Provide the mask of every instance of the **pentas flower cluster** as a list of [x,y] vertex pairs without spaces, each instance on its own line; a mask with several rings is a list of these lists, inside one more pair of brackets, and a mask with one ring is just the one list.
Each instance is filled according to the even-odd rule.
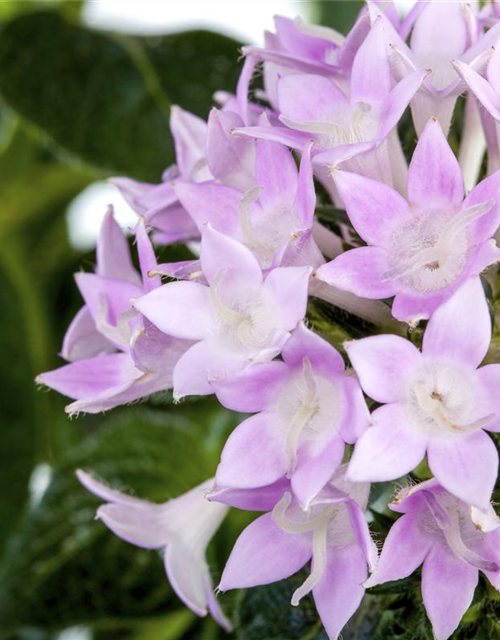
[[[498,474],[498,452],[490,433],[500,432],[500,364],[482,364],[490,347],[493,326],[480,274],[494,287],[500,253],[494,240],[500,225],[500,75],[498,6],[444,2],[418,2],[403,20],[391,3],[368,2],[346,38],[331,29],[278,17],[262,48],[249,47],[235,96],[220,92],[206,121],[177,107],[172,110],[171,126],[178,160],[155,186],[120,177],[113,180],[140,217],[134,232],[140,271],[133,266],[128,243],[108,210],[97,248],[96,271],[75,276],[85,304],[68,329],[61,354],[68,364],[39,376],[38,381],[72,398],[68,413],[99,412],[172,388],[175,401],[187,396],[214,394],[225,408],[250,414],[227,439],[214,478],[165,504],[154,504],[115,491],[82,470],[77,473],[82,485],[106,502],[96,513],[115,534],[138,546],[164,550],[167,576],[180,598],[199,616],[210,612],[225,629],[231,628],[217,600],[204,552],[230,507],[263,513],[242,532],[229,557],[218,587],[220,591],[273,583],[308,567],[304,583],[293,593],[292,606],[311,593],[328,636],[334,640],[361,603],[365,589],[421,571],[423,602],[437,640],[449,638],[471,603],[480,571],[495,589],[500,589],[500,521],[490,503]],[[313,295],[372,322],[372,335],[336,346],[307,326],[308,304]],[[394,482],[403,487],[389,505],[395,521],[379,554],[366,520],[371,482]],[[195,241],[196,256],[184,262],[158,264],[152,244]],[[460,94],[466,94],[459,159],[446,140]],[[329,194],[331,212],[344,208],[347,217],[330,229],[315,216],[319,194]],[[408,164],[396,127],[405,113],[405,128],[412,120],[418,141]],[[425,458],[433,477],[415,486],[412,474]],[[414,327],[425,328],[421,349],[416,344]],[[263,89],[252,89],[254,74],[262,73]],[[488,168],[478,181],[487,142]]]

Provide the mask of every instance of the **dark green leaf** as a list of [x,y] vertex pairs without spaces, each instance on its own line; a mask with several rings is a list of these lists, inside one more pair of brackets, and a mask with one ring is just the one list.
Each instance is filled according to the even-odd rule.
[[148,38],[143,40],[145,51],[158,77],[162,88],[172,104],[176,104],[196,114],[205,119],[213,102],[213,94],[218,90],[235,91],[241,67],[240,43],[228,37],[210,32],[200,30],[184,33],[174,34],[160,38]]
[[320,622],[311,598],[305,598],[298,607],[291,607],[290,602],[293,593],[304,580],[306,576],[305,572],[300,573],[285,581],[266,586],[250,589],[243,593],[236,617],[236,635],[239,640],[327,640],[327,636]]
[[0,375],[2,382],[0,386],[1,427],[0,432],[0,492],[2,496],[0,503],[0,552],[9,534],[16,525],[27,497],[28,482],[36,455],[35,408],[35,388],[33,382],[34,373],[26,338],[26,327],[23,315],[22,303],[15,286],[8,274],[5,263],[5,252],[3,252],[3,261],[0,261],[0,303],[2,311],[2,329],[0,333]]
[[211,399],[160,412],[141,408],[130,408],[69,455],[55,471],[50,486],[39,505],[28,514],[11,546],[0,579],[0,629],[5,633],[23,626],[45,629],[56,629],[77,624],[104,624],[110,620],[132,621],[164,615],[182,606],[170,591],[161,560],[156,552],[141,550],[125,543],[110,533],[102,523],[94,521],[93,516],[100,501],[81,488],[74,475],[75,468],[82,467],[104,478],[122,491],[132,488],[138,496],[160,502],[184,492],[213,474],[222,443],[238,416],[221,408]]
[[46,132],[62,147],[89,163],[109,173],[123,173],[139,179],[159,180],[162,170],[174,161],[173,146],[169,131],[170,105],[174,102],[205,116],[210,108],[214,91],[221,89],[234,90],[239,70],[238,59],[238,43],[224,36],[199,31],[148,39],[117,37],[91,31],[67,22],[54,13],[41,12],[22,16],[5,25],[0,35],[2,43],[0,50],[0,90],[6,101],[18,112]]
[[320,17],[319,22],[324,25],[331,27],[345,34],[351,29],[358,14],[362,8],[364,3],[360,0],[321,0],[318,3]]

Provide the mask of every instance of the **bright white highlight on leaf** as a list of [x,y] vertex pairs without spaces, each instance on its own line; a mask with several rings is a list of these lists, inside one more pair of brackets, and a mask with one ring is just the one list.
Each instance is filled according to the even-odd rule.
[[47,464],[43,463],[38,465],[34,468],[29,481],[29,485],[30,501],[33,506],[37,505],[41,500],[47,489],[50,483],[52,475],[52,468]]
[[95,247],[104,216],[109,205],[114,206],[115,219],[123,230],[128,231],[136,225],[138,218],[132,208],[128,205],[115,186],[104,182],[97,182],[92,184],[79,194],[70,204],[67,210],[66,215],[70,245],[75,249],[81,251],[89,251]]
[[57,635],[57,640],[92,640],[92,633],[90,629],[80,626],[69,628]]

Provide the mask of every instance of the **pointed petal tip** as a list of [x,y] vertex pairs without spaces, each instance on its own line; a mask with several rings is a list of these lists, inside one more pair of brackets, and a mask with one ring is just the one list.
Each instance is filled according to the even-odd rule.
[[363,583],[362,584],[362,588],[367,589],[371,588],[380,584],[374,575],[372,575]]

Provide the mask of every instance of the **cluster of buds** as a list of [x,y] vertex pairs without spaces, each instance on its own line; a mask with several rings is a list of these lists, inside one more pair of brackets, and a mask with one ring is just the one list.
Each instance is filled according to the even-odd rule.
[[[346,38],[331,29],[276,17],[276,33],[266,33],[264,48],[244,47],[245,61],[235,96],[219,92],[207,122],[177,107],[172,110],[171,126],[178,161],[156,186],[118,177],[114,182],[139,216],[135,236],[141,273],[134,268],[126,239],[108,211],[100,235],[95,273],[79,273],[75,279],[86,304],[68,329],[61,354],[69,364],[39,376],[40,382],[74,399],[68,412],[99,412],[172,388],[176,401],[186,396],[214,394],[225,408],[250,414],[228,437],[214,478],[166,504],[154,504],[117,492],[80,470],[81,484],[107,502],[97,514],[112,531],[134,545],[165,550],[166,573],[180,598],[200,616],[210,612],[223,627],[231,628],[215,597],[204,550],[230,508],[265,512],[241,533],[222,573],[219,590],[252,587],[286,579],[310,562],[310,575],[291,597],[294,606],[310,592],[329,638],[336,639],[361,602],[366,588],[407,577],[422,565],[422,597],[437,640],[446,640],[458,626],[473,597],[479,570],[500,590],[500,521],[490,503],[498,472],[498,451],[487,431],[500,432],[500,364],[481,365],[491,344],[492,325],[480,273],[495,277],[500,254],[494,239],[500,224],[500,58],[499,6],[453,1],[418,2],[403,20],[392,3],[368,2]],[[343,354],[306,325],[309,298],[317,297],[374,323],[379,330],[373,335],[345,343]],[[415,470],[425,457],[433,478],[401,490],[388,507],[403,515],[394,522],[379,554],[365,518],[371,483],[398,480]],[[199,257],[184,262],[157,264],[152,243],[189,242]],[[349,218],[336,233],[315,218],[318,190]],[[397,126],[409,108],[418,142],[409,163],[405,157]],[[458,160],[447,140],[458,97],[465,94]],[[406,337],[419,322],[425,328],[421,349]],[[263,75],[263,89],[252,88],[257,71]],[[482,161],[487,146],[486,178]]]

